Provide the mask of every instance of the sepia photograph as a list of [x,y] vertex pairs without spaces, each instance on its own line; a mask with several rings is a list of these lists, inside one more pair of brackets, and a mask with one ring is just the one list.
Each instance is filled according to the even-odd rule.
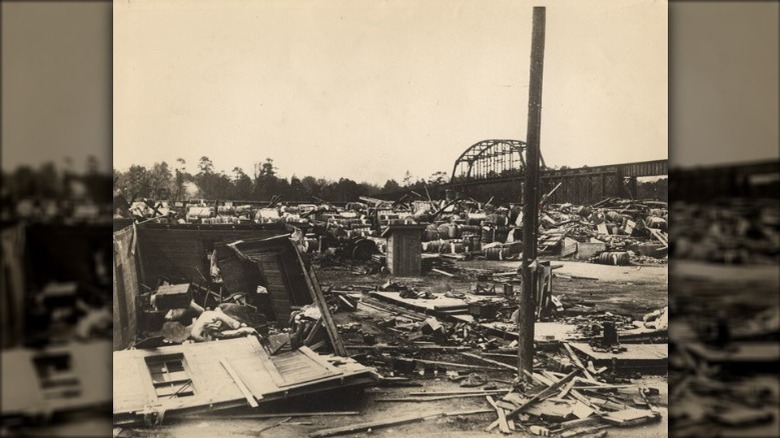
[[375,433],[391,436],[483,436],[494,435],[664,437],[668,427],[668,269],[669,243],[667,2],[661,1],[434,1],[120,0],[113,4],[113,436],[330,436]]

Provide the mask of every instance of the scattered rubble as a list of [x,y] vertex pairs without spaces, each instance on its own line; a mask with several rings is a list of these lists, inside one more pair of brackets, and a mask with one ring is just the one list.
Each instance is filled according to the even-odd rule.
[[[522,282],[518,272],[522,218],[520,209],[461,200],[397,203],[363,197],[359,203],[286,206],[276,200],[269,206],[187,206],[190,222],[171,224],[177,205],[151,224],[138,224],[122,242],[138,246],[141,285],[134,348],[115,351],[116,381],[126,394],[114,410],[115,423],[131,429],[159,425],[171,416],[187,418],[206,410],[225,418],[266,414],[283,395],[294,403],[296,390],[311,400],[324,390],[339,391],[363,387],[363,395],[384,406],[421,405],[421,411],[381,419],[365,411],[366,421],[310,423],[309,436],[331,436],[430,420],[469,423],[468,429],[566,436],[603,433],[609,428],[654,423],[663,415],[657,406],[665,403],[656,386],[648,388],[647,378],[665,374],[668,311],[663,305],[623,314],[605,310],[582,294],[556,291],[554,281],[567,281],[567,289],[583,282],[598,285],[599,278],[573,274],[566,263],[589,262],[608,265],[603,269],[657,269],[666,262],[666,209],[663,203],[608,199],[594,206],[546,205],[540,221],[539,250],[545,259],[533,263],[538,275],[534,372],[526,380],[517,367],[517,298]],[[159,241],[167,230],[175,231],[200,253],[195,270],[164,246],[180,246],[179,240]],[[159,378],[162,385],[149,389],[142,371],[165,359]],[[281,412],[263,428],[290,427],[294,415]],[[155,255],[154,266],[142,258]]]

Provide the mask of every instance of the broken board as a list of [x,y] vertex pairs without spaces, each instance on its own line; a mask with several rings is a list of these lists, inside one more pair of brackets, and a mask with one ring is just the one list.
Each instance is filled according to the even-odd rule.
[[751,373],[760,372],[776,372],[780,357],[780,346],[775,342],[740,342],[727,345],[725,348],[714,348],[701,343],[686,344],[685,348],[695,357],[710,364],[729,367],[731,371],[750,370]]
[[[367,384],[373,381],[372,369],[363,366],[351,359],[338,357],[338,367],[330,362],[336,357],[318,355],[305,347],[271,357],[262,347],[255,336],[235,339],[167,346],[150,350],[126,350],[113,352],[114,385],[114,424],[125,424],[141,420],[144,412],[189,413],[243,406],[247,405],[247,393],[259,403],[320,391]],[[227,368],[221,361],[228,363]]]
[[2,416],[36,416],[111,404],[110,369],[107,358],[111,348],[111,342],[107,341],[85,342],[74,342],[47,347],[39,350],[23,348],[7,349],[2,352],[2,406]]
[[570,343],[569,345],[576,351],[583,354],[593,361],[595,367],[607,366],[611,368],[614,361],[619,371],[638,371],[642,370],[648,372],[666,372],[668,365],[668,344],[624,344],[620,345],[627,350],[619,353],[595,351],[588,343]]

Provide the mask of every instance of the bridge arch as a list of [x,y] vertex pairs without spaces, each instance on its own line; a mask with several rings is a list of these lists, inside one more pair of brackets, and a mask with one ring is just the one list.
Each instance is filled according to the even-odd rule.
[[[526,143],[520,140],[504,139],[483,140],[472,145],[463,152],[455,162],[451,177],[451,183],[466,180],[500,178],[523,173],[526,165],[525,153],[526,149]],[[540,157],[542,168],[545,167],[543,158]]]

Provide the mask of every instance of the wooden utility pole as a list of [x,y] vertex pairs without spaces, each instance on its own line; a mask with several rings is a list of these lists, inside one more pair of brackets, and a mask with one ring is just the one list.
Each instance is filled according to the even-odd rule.
[[522,273],[522,290],[519,303],[518,340],[518,367],[523,380],[528,381],[533,369],[534,342],[535,306],[534,300],[536,281],[535,263],[537,252],[538,206],[541,111],[546,7],[533,7],[533,22],[529,89],[525,186],[523,192],[523,248],[521,269]]

